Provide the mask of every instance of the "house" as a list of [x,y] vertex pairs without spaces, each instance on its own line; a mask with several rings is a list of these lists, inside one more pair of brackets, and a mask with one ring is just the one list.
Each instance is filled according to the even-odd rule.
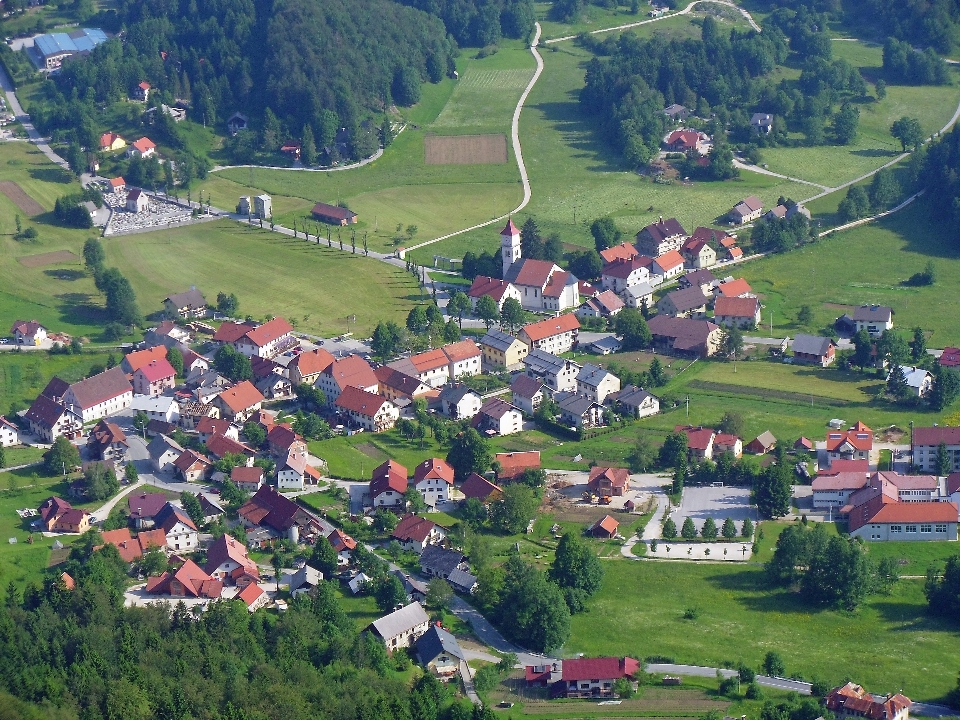
[[288,423],[279,423],[272,426],[270,430],[267,434],[267,441],[270,453],[275,457],[279,458],[283,458],[290,452],[299,452],[306,453],[307,449],[307,445],[302,437],[296,433]]
[[248,555],[246,547],[240,542],[228,534],[224,534],[214,540],[207,549],[207,561],[204,569],[213,578],[226,581],[234,577],[238,570],[255,578],[259,577],[259,571],[255,562]]
[[731,222],[737,225],[742,225],[759,219],[762,214],[763,208],[762,201],[755,196],[751,195],[737,203],[730,212],[728,216]]
[[277,487],[282,490],[296,490],[301,491],[308,485],[317,485],[320,480],[320,473],[308,463],[308,453],[304,450],[291,449],[282,462],[278,463],[277,470]]
[[853,318],[856,332],[864,330],[872,337],[878,337],[886,330],[892,329],[893,325],[893,311],[890,307],[875,305],[862,305],[854,311]]
[[603,368],[588,362],[581,369],[576,378],[577,387],[576,391],[579,395],[589,398],[595,402],[602,405],[608,396],[619,391],[622,385],[619,378]]
[[743,259],[744,255],[742,249],[734,245],[727,248],[727,257],[729,261],[737,261]]
[[562,312],[576,307],[579,303],[579,291],[577,278],[554,263],[546,261],[522,258],[510,265],[505,272],[504,280],[512,284],[521,294],[520,302],[523,308],[532,311],[547,311]]
[[[25,416],[30,432],[36,435],[43,441],[47,443],[53,443],[56,438],[63,436],[71,440],[79,438],[82,432],[83,419],[78,411],[61,403],[62,395],[70,386],[58,378],[53,378],[31,405]],[[51,393],[55,393],[55,397],[51,397]]]
[[662,216],[658,222],[646,226],[637,234],[635,245],[639,252],[652,257],[656,257],[668,252],[679,250],[688,235],[681,225],[674,217],[664,221]]
[[296,387],[301,384],[314,385],[322,372],[330,366],[335,360],[334,356],[323,348],[318,348],[311,351],[299,353],[286,367],[292,387]]
[[738,298],[753,297],[752,289],[749,285],[742,277],[735,280],[729,279],[724,282],[717,285],[716,292],[716,297]]
[[911,444],[912,463],[919,469],[925,472],[934,472],[936,468],[936,459],[940,443],[945,445],[950,464],[949,472],[960,470],[960,427],[935,426],[933,427],[917,427],[913,429]]
[[428,591],[427,583],[417,579],[401,570],[393,570],[391,574],[399,580],[403,586],[407,594],[407,602],[424,602]]
[[202,318],[207,316],[208,312],[207,301],[199,290],[194,287],[187,291],[171,295],[165,298],[163,302],[165,311],[168,317],[190,318]]
[[613,262],[619,259],[630,259],[641,254],[631,242],[624,242],[620,244],[603,250],[599,252],[602,260],[605,265]]
[[127,150],[127,156],[131,158],[137,157],[142,158],[146,158],[155,155],[156,149],[156,145],[153,141],[146,137],[141,137],[130,146]]
[[379,395],[354,386],[346,387],[338,396],[334,404],[337,409],[345,414],[359,427],[372,432],[379,432],[393,428],[399,418],[399,409],[394,403]]
[[438,458],[430,458],[416,465],[411,486],[420,492],[426,504],[435,508],[439,503],[448,501],[448,493],[454,482],[454,470],[445,460]]
[[245,380],[224,390],[216,396],[212,403],[220,410],[221,417],[236,423],[242,423],[255,412],[261,409],[264,397],[249,380]]
[[847,529],[851,537],[874,541],[957,541],[958,507],[954,502],[923,501],[901,501],[899,488],[893,481],[900,477],[895,473],[875,473],[866,487],[851,494],[848,503],[838,511],[840,515],[847,515]]
[[661,351],[668,351],[681,356],[708,357],[715,354],[719,350],[720,328],[712,322],[687,318],[677,318],[658,315],[648,320],[648,326],[651,332],[654,346]]
[[644,255],[636,255],[628,258],[617,258],[604,265],[601,274],[601,283],[603,288],[618,294],[633,286],[649,281],[653,259]]
[[570,351],[576,347],[580,324],[575,315],[571,314],[564,314],[554,318],[550,318],[524,326],[518,335],[519,339],[527,344],[532,351],[538,350],[548,353],[559,354]]
[[814,443],[809,439],[801,435],[793,445],[793,450],[801,452],[808,452],[814,449]]
[[134,90],[133,95],[134,99],[145,103],[148,99],[151,86],[150,84],[144,81],[139,83],[137,87]]
[[317,202],[313,207],[311,212],[314,218],[324,223],[341,226],[357,223],[357,214],[344,207],[334,206],[321,202]]
[[55,496],[51,496],[44,501],[37,510],[41,524],[45,531],[82,534],[90,528],[91,515],[86,511],[73,508],[69,502]]
[[389,366],[384,365],[375,369],[374,373],[379,382],[379,394],[396,403],[395,404],[412,402],[416,398],[423,397],[429,401],[438,396],[437,391],[419,378],[408,374]]
[[943,350],[938,360],[938,362],[941,367],[950,368],[960,367],[960,348],[946,347]]
[[125,562],[130,563],[137,561],[153,547],[166,548],[166,543],[164,534],[162,530],[152,531],[144,531],[135,537],[131,535],[129,528],[121,528],[116,530],[102,531],[101,536],[105,545],[112,545],[116,547],[121,557]]
[[91,377],[72,384],[63,396],[63,404],[81,415],[84,423],[115,414],[130,406],[133,394],[132,387],[120,367],[114,367]]
[[757,134],[768,134],[771,132],[773,123],[773,116],[766,113],[758,113],[753,114],[750,121],[750,126],[752,131]]
[[133,389],[136,394],[144,396],[160,396],[168,389],[172,389],[175,384],[176,371],[166,358],[153,361],[137,369],[133,374]]
[[129,519],[137,529],[146,529],[154,527],[154,519],[167,503],[166,496],[161,493],[137,493],[127,497]]
[[788,216],[789,208],[785,205],[779,204],[763,215],[763,220],[766,222],[770,222],[784,219]]
[[483,433],[503,436],[520,432],[523,428],[523,416],[520,410],[509,403],[497,397],[493,397],[484,402],[480,409],[472,420],[471,425]]
[[703,241],[719,248],[725,249],[735,245],[737,241],[735,237],[722,230],[715,229],[702,226],[698,226],[688,240],[696,240]]
[[554,396],[559,408],[560,422],[564,424],[580,430],[603,425],[603,409],[601,405],[590,398],[572,393],[559,393]]
[[247,528],[261,527],[268,529],[280,537],[285,537],[294,542],[312,542],[320,536],[323,528],[319,522],[304,509],[268,485],[262,485],[252,497],[237,511],[241,522]]
[[353,595],[356,595],[366,590],[368,583],[372,581],[372,578],[361,572],[348,581],[347,585]]
[[122,192],[126,189],[126,185],[125,181],[123,177],[116,177],[118,178],[113,178],[108,181],[109,188],[114,194],[118,194]]
[[644,282],[628,288],[622,293],[626,306],[636,309],[650,308],[653,303],[653,296],[654,290],[648,282]]
[[420,603],[414,602],[372,622],[368,629],[376,636],[381,639],[389,652],[408,647],[414,644],[416,640],[429,629],[429,618]]
[[561,358],[536,348],[525,359],[525,375],[541,382],[551,393],[564,392],[571,392],[576,390],[576,379],[581,369],[580,365],[572,361]]
[[847,431],[832,431],[827,434],[826,443],[826,448],[828,459],[828,464],[832,465],[835,460],[869,460],[873,445],[873,435],[870,428],[859,421]]
[[147,330],[144,337],[147,345],[153,347],[161,346],[170,347],[177,347],[184,356],[184,373],[187,374],[201,364],[205,370],[209,368],[209,361],[191,350],[186,346],[191,340],[191,334],[189,330],[180,327],[171,320],[163,320],[155,327]]
[[351,386],[373,393],[378,392],[379,382],[376,375],[368,362],[358,355],[351,355],[344,358],[337,359],[321,372],[316,384],[325,393],[328,404],[333,405],[344,389]]
[[625,385],[616,396],[616,403],[621,412],[635,418],[647,417],[658,413],[660,409],[659,399],[648,392],[634,385]]
[[622,496],[630,490],[629,470],[622,468],[594,466],[590,471],[587,485],[592,493],[601,497]]
[[440,393],[439,398],[441,412],[452,420],[471,419],[480,409],[483,402],[478,394],[465,385],[446,386]]
[[239,131],[247,129],[248,127],[249,120],[247,116],[239,112],[236,112],[227,120],[226,125],[228,132],[232,135],[236,135]]
[[288,582],[288,592],[294,597],[300,594],[309,593],[320,586],[323,581],[323,574],[319,571],[308,565],[304,566],[291,575]]
[[460,491],[463,495],[465,500],[475,498],[485,503],[502,492],[502,489],[497,485],[487,480],[476,473],[471,473],[460,487]]
[[814,509],[823,509],[831,507],[838,509],[848,504],[851,494],[867,486],[871,475],[865,469],[861,471],[846,471],[827,474],[822,470],[812,482],[813,504]]
[[655,257],[651,265],[651,282],[654,284],[660,284],[683,273],[684,266],[684,260],[681,254],[676,250],[671,250],[661,255]]
[[540,687],[544,688],[557,686],[560,689],[561,668],[561,660],[548,665],[525,666],[525,681],[527,687]]
[[182,598],[186,597],[198,599],[219,599],[223,590],[223,582],[212,578],[191,560],[187,559],[175,572],[165,572],[158,576],[148,578],[145,590],[148,594],[165,595]]
[[209,439],[215,435],[222,435],[232,440],[239,441],[239,433],[238,428],[230,423],[229,421],[217,418],[203,417],[198,422],[195,429],[199,436],[200,441],[205,444]]
[[714,316],[713,320],[716,324],[728,327],[738,327],[742,329],[752,329],[760,323],[761,317],[760,304],[758,299],[753,297],[742,298],[721,296],[716,299],[714,306]]
[[481,350],[475,342],[468,340],[451,344],[390,363],[389,367],[414,377],[431,387],[439,387],[450,381],[461,377],[479,374],[481,369]]
[[765,454],[773,450],[777,443],[775,436],[769,431],[765,431],[748,443],[745,448],[749,453],[760,455]]
[[[929,393],[932,388],[933,382],[933,376],[928,370],[913,366],[902,366],[901,369],[908,389],[911,395],[918,397],[923,397]],[[889,382],[892,371],[885,378]]]
[[172,463],[185,482],[199,482],[203,480],[212,465],[209,459],[193,450],[187,449]]
[[18,320],[11,326],[11,332],[17,345],[40,346],[47,338],[47,329],[35,320],[26,321]]
[[741,439],[735,435],[719,432],[714,435],[713,448],[713,454],[718,457],[726,453],[730,453],[734,458],[738,458],[742,456],[743,447]]
[[393,460],[387,460],[373,471],[369,491],[372,505],[376,508],[381,507],[397,507],[403,510],[406,506],[406,500],[404,496],[408,487],[408,472],[406,468]]
[[391,538],[399,542],[402,547],[406,550],[421,554],[428,545],[442,543],[446,536],[446,531],[432,521],[413,514],[408,514],[401,519],[392,533]]
[[681,129],[674,131],[667,136],[665,143],[669,150],[682,153],[695,152],[701,155],[706,155],[708,146],[704,142],[710,139],[706,135],[691,129]]
[[520,365],[529,352],[529,347],[526,343],[507,333],[491,329],[481,338],[480,343],[483,365],[489,368],[498,368],[515,369]]
[[657,304],[658,313],[664,315],[672,317],[697,318],[702,318],[706,313],[708,298],[704,295],[699,286],[672,291],[663,296]]
[[248,330],[233,343],[236,350],[248,357],[271,358],[298,345],[298,341],[291,334],[293,327],[283,318],[277,317],[263,324]]
[[832,340],[826,337],[803,334],[797,334],[792,342],[792,350],[795,363],[804,364],[815,364],[825,368],[834,362],[836,349]]
[[609,515],[606,515],[595,522],[589,529],[590,534],[594,537],[598,538],[609,539],[616,537],[618,531],[619,523],[616,519]]
[[254,582],[246,586],[236,595],[236,599],[243,601],[246,604],[248,612],[253,613],[265,606],[270,601],[270,597],[259,584]]
[[268,220],[272,218],[272,201],[271,196],[264,194],[254,196],[254,216],[262,220]]
[[465,656],[455,637],[438,625],[432,625],[416,641],[416,651],[420,662],[427,670],[440,677],[449,677],[459,672],[460,664],[465,662]]
[[126,147],[126,141],[119,135],[112,132],[108,132],[101,135],[99,141],[99,149],[105,151],[114,151]]
[[207,451],[215,460],[219,460],[229,454],[234,455],[243,455],[246,459],[246,465],[252,465],[256,454],[256,451],[246,445],[235,440],[225,435],[215,434],[207,438],[205,445]]
[[0,447],[9,447],[20,444],[19,433],[19,428],[11,422],[7,420],[4,416],[0,415]]
[[459,569],[465,569],[466,565],[464,555],[458,551],[441,547],[437,545],[428,545],[420,555],[419,563],[422,571],[427,576],[448,579],[451,573]]
[[[117,461],[122,459],[129,448],[125,433],[115,424],[102,419],[90,432],[86,445],[89,453],[92,458],[102,461]],[[2,433],[3,419],[0,417],[0,433]]]
[[714,442],[716,435],[712,429],[699,426],[678,426],[675,427],[674,432],[683,432],[687,437],[687,444],[688,458],[693,461],[700,461],[706,459],[712,459],[715,453]]
[[478,581],[476,576],[461,567],[459,567],[451,572],[447,579],[448,583],[453,587],[455,591],[468,594],[474,593],[478,586]]
[[197,493],[198,501],[203,512],[203,522],[208,523],[213,522],[225,516],[226,512],[222,506],[209,495],[201,492]]
[[126,354],[120,364],[121,369],[126,373],[131,375],[141,368],[152,362],[160,360],[165,360],[167,356],[167,349],[163,344],[145,349],[132,352]]
[[562,661],[560,682],[555,685],[554,694],[571,698],[598,697],[611,697],[615,694],[614,685],[618,679],[626,679],[631,681],[638,677],[642,669],[641,663],[631,658],[601,657],[603,658],[588,658],[566,659]]
[[466,293],[471,302],[472,310],[476,310],[477,302],[484,296],[491,296],[497,304],[498,310],[502,310],[505,299],[512,298],[522,303],[523,297],[521,292],[511,283],[504,280],[479,275],[474,278],[471,286]]
[[866,692],[861,686],[848,682],[844,686],[835,688],[827,695],[826,702],[827,709],[834,713],[837,720],[850,720],[854,718],[868,718],[880,720],[908,720],[911,701],[900,693],[894,695],[874,696]]
[[574,313],[577,317],[586,317],[609,318],[616,316],[625,306],[625,302],[612,291],[606,289],[595,297],[591,297],[584,301]]
[[544,384],[538,379],[525,374],[518,374],[511,384],[512,404],[521,409],[526,415],[533,415],[539,407],[544,397]]
[[675,123],[684,122],[690,117],[690,111],[682,105],[674,103],[663,110],[664,115],[670,120]]
[[230,479],[236,486],[242,490],[254,493],[264,484],[264,469],[257,466],[238,466],[231,469]]
[[349,565],[352,560],[352,553],[356,546],[356,541],[351,537],[338,529],[334,529],[326,538],[337,553],[338,557],[338,565]]
[[171,438],[164,435],[156,435],[148,445],[147,449],[151,459],[154,470],[158,472],[165,472],[174,470],[173,462],[183,454],[184,448]]
[[145,413],[151,422],[155,421],[170,424],[178,422],[180,415],[180,405],[174,397],[164,396],[134,395],[129,409],[135,414],[141,412]]
[[521,479],[524,473],[529,470],[540,470],[541,466],[540,451],[528,451],[526,452],[515,452],[497,453],[494,457],[494,462],[498,464],[497,477],[499,481],[511,482]]
[[683,244],[680,251],[686,265],[689,267],[697,269],[710,267],[716,264],[717,260],[717,254],[713,247],[711,247],[707,241],[699,238],[690,237]]
[[164,530],[166,536],[167,548],[172,551],[193,551],[199,547],[198,531],[195,525],[186,512],[167,502],[154,519],[155,527]]

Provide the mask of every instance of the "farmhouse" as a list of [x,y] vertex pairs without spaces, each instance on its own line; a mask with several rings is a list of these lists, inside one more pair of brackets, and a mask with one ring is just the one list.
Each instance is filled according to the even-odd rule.
[[448,493],[454,482],[454,470],[445,460],[438,458],[429,458],[416,466],[411,484],[421,495],[426,505],[435,508],[439,503],[448,501]]
[[158,396],[163,394],[165,390],[174,388],[176,371],[165,357],[158,360],[153,360],[137,369],[133,374],[133,388],[136,395],[149,396]]
[[198,546],[198,532],[196,526],[187,514],[181,509],[167,502],[154,519],[155,526],[159,529],[163,529],[166,535],[167,549],[174,551],[194,551]]
[[676,318],[658,315],[648,321],[654,345],[659,349],[683,356],[706,357],[716,353],[719,347],[720,337],[720,328],[710,321],[685,318]]
[[321,202],[317,202],[311,211],[313,216],[320,221],[328,224],[344,226],[357,223],[357,214],[346,208],[331,205]]
[[628,288],[621,294],[627,306],[635,309],[650,308],[653,303],[653,295],[654,291],[649,283],[645,282]]
[[218,599],[223,591],[223,583],[210,577],[195,563],[188,558],[176,571],[172,572],[167,571],[158,576],[148,578],[145,591],[150,594],[209,599]]
[[406,468],[393,460],[388,460],[373,470],[369,488],[371,502],[374,507],[398,507],[403,510],[406,506],[406,500],[404,496],[408,487],[408,473]]
[[245,528],[263,527],[271,531],[278,537],[285,537],[294,542],[310,542],[320,536],[322,527],[307,511],[268,485],[263,485],[257,491],[238,511],[239,517]]
[[793,356],[796,363],[809,364],[814,364],[826,367],[833,363],[835,356],[835,346],[832,340],[826,337],[802,334],[797,334],[792,343]]
[[574,362],[561,358],[541,350],[533,350],[527,357],[525,361],[525,374],[529,377],[539,381],[553,393],[562,392],[571,392],[576,390],[576,379],[582,366]]
[[114,367],[91,377],[70,385],[63,395],[63,404],[80,413],[84,423],[114,414],[130,406],[133,394],[132,387],[120,367]]
[[622,412],[636,418],[646,417],[658,413],[660,409],[659,399],[646,391],[634,385],[625,385],[616,396],[616,403]]
[[275,457],[280,458],[285,457],[290,451],[306,453],[307,449],[304,439],[293,430],[291,425],[287,423],[281,423],[273,425],[267,435],[267,440],[270,452]]
[[734,298],[722,296],[716,299],[714,307],[714,323],[728,327],[738,327],[742,329],[752,329],[761,321],[760,303],[757,298],[749,297],[745,298],[739,297]]
[[[929,393],[932,388],[933,382],[933,377],[930,372],[921,368],[913,366],[902,366],[901,369],[909,392],[917,397],[922,397]],[[889,383],[892,372],[892,369],[886,378]]]
[[716,290],[716,296],[732,298],[741,297],[753,297],[752,293],[752,289],[746,281],[742,278],[734,280],[728,278],[725,282],[718,284]]
[[715,250],[709,245],[707,241],[699,238],[695,238],[691,236],[683,245],[680,251],[687,266],[693,268],[706,268],[715,265],[717,260],[717,255]]
[[656,257],[671,251],[679,250],[688,235],[681,225],[674,217],[664,221],[662,216],[658,222],[644,227],[636,236],[636,248],[641,253],[652,257]]
[[936,458],[940,442],[945,445],[950,464],[949,472],[960,470],[960,428],[943,426],[935,427],[916,427],[913,431],[911,446],[912,460],[914,465],[919,469],[925,472],[934,472],[936,468]]
[[828,433],[826,441],[826,448],[828,456],[828,460],[831,465],[836,460],[869,460],[870,454],[873,448],[873,431],[859,420],[853,427],[846,431],[832,431]]
[[352,553],[358,543],[350,536],[335,528],[326,538],[337,553],[338,557],[338,566],[349,565],[352,561]]
[[283,461],[278,464],[277,477],[277,489],[302,491],[308,485],[317,485],[321,479],[318,471],[308,463],[308,455],[306,451],[292,449],[286,455]]
[[678,426],[675,427],[674,432],[683,432],[687,437],[688,457],[692,460],[698,461],[706,459],[712,459],[715,453],[714,442],[716,435],[712,429],[701,426]]
[[708,300],[701,290],[699,286],[695,286],[673,291],[665,295],[657,304],[658,313],[672,317],[689,317],[702,318],[706,313],[706,308]]
[[748,196],[735,205],[728,215],[731,222],[738,225],[742,225],[751,222],[760,218],[763,209],[762,202],[755,196]]
[[522,293],[511,283],[503,280],[477,275],[466,294],[470,298],[473,310],[476,310],[477,302],[484,296],[491,296],[497,304],[498,310],[502,310],[505,299],[512,298],[522,303]]
[[892,329],[893,325],[893,311],[890,307],[875,305],[862,305],[855,310],[853,316],[856,331],[864,330],[872,337],[878,337],[882,334],[884,330]]
[[194,287],[185,292],[171,295],[164,299],[164,309],[168,317],[175,318],[205,318],[208,312],[207,302],[201,292]]
[[257,466],[248,467],[246,466],[237,466],[232,469],[230,475],[230,481],[234,483],[239,489],[255,494],[264,483],[264,469]]
[[147,448],[149,454],[155,471],[160,472],[173,471],[173,462],[183,454],[184,448],[171,438],[164,435],[158,434],[152,439]]
[[47,337],[47,329],[35,320],[26,321],[18,320],[12,325],[10,333],[14,336],[14,340],[17,345],[40,346]]
[[447,383],[450,379],[449,361],[441,348],[437,348],[407,358],[403,358],[389,364],[391,368],[416,378],[431,387],[439,387]]
[[381,639],[389,652],[399,649],[409,647],[429,629],[429,619],[423,608],[417,601],[372,622],[369,629],[373,634]]
[[526,343],[505,332],[490,329],[481,339],[480,343],[483,365],[492,368],[516,369],[527,355],[529,348]]
[[135,537],[131,535],[129,528],[124,527],[116,530],[102,531],[101,536],[105,545],[112,545],[116,547],[122,559],[127,563],[131,563],[139,559],[152,547],[165,548],[166,542],[163,531],[143,531]]
[[908,720],[911,701],[900,693],[885,696],[882,700],[866,692],[861,686],[849,682],[845,685],[834,689],[827,695],[826,702],[827,709],[833,712],[838,720],[851,720],[855,718],[867,718],[881,720]]
[[684,268],[684,261],[682,255],[676,250],[671,250],[654,258],[651,268],[651,281],[655,284],[662,283],[682,273]]
[[653,261],[651,257],[638,255],[627,258],[618,258],[604,265],[601,274],[602,287],[615,293],[620,293],[630,287],[646,282],[650,279],[651,268]]
[[613,688],[615,682],[621,679],[634,680],[640,673],[642,669],[640,662],[631,658],[601,657],[603,658],[588,658],[566,659],[562,661],[560,681],[552,687],[551,695],[572,698],[597,697],[612,697],[615,692]]
[[476,415],[483,403],[479,395],[464,384],[445,387],[440,393],[439,398],[441,412],[453,420],[470,419]]
[[220,392],[212,402],[220,411],[221,417],[236,423],[242,423],[253,414],[261,409],[264,397],[248,379]]
[[595,466],[591,469],[587,485],[593,494],[603,497],[621,496],[630,490],[629,470],[622,468],[618,468]]
[[127,502],[129,518],[135,528],[140,529],[153,527],[155,517],[167,503],[166,496],[161,493],[136,493],[127,497]]
[[559,354],[570,351],[576,347],[580,324],[575,315],[571,314],[564,314],[554,318],[550,318],[524,326],[519,333],[519,339],[527,344],[532,351],[539,350],[548,353]]
[[499,435],[503,436],[520,432],[523,428],[523,416],[520,410],[509,403],[497,397],[487,399],[471,422],[472,426],[482,432],[491,435]]
[[[103,419],[90,431],[86,446],[92,458],[102,461],[115,461],[123,458],[129,446],[125,435],[118,425],[109,422]],[[2,422],[0,422],[0,430],[2,430]]]
[[726,433],[719,432],[714,435],[713,452],[716,457],[729,452],[734,458],[738,458],[742,456],[742,440],[735,435]]
[[589,398],[595,402],[602,405],[608,396],[619,391],[621,386],[619,378],[603,368],[587,362],[581,369],[576,378],[577,387],[576,392],[582,396]]
[[378,432],[391,429],[399,418],[399,408],[393,403],[384,397],[357,387],[349,386],[336,399],[335,406],[341,411],[348,415],[357,426],[369,431]]
[[91,516],[87,511],[73,508],[69,502],[52,495],[39,506],[38,511],[43,528],[48,532],[60,532],[82,534],[89,529]]
[[296,355],[287,366],[290,382],[295,387],[303,383],[311,385],[315,384],[321,373],[331,365],[335,360],[334,356],[323,348],[319,348]]
[[666,142],[667,147],[672,151],[685,153],[694,151],[701,155],[705,155],[709,149],[706,143],[710,138],[704,134],[692,129],[681,129],[673,132],[667,137]]
[[173,463],[175,468],[185,482],[198,482],[203,480],[212,465],[208,458],[191,449],[186,449]]
[[236,350],[248,357],[271,358],[297,345],[297,341],[291,334],[293,328],[285,319],[278,317],[247,331],[233,343]]
[[233,425],[228,421],[217,418],[207,417],[202,417],[196,425],[196,430],[202,443],[206,443],[213,435],[223,435],[235,441],[239,441],[239,431],[237,427]]

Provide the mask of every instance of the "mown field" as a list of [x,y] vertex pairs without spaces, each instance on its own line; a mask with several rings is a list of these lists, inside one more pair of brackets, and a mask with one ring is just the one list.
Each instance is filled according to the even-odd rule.
[[[75,382],[85,377],[93,366],[106,366],[109,353],[85,352],[80,355],[61,355],[51,356],[42,351],[18,352],[5,351],[0,353],[0,414],[6,414],[15,403],[22,407],[28,406],[52,377],[57,376],[69,382]],[[114,357],[119,361],[120,357],[119,352]],[[8,465],[16,464],[8,461]]]

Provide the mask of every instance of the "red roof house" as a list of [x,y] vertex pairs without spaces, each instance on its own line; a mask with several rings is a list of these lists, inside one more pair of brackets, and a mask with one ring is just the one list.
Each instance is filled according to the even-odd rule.
[[624,468],[617,468],[596,466],[591,469],[588,481],[588,486],[593,493],[600,496],[621,496],[630,489],[629,478],[629,471]]

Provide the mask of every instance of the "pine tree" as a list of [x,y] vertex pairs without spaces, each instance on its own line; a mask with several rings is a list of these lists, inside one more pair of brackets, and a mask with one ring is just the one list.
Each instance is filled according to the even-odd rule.
[[315,165],[317,161],[317,150],[313,132],[309,124],[305,125],[302,133],[301,156],[302,164],[308,167]]

